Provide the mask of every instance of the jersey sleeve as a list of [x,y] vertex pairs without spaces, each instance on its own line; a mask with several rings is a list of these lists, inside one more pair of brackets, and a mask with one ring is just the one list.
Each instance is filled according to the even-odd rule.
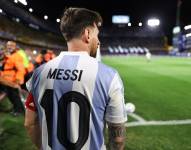
[[34,98],[32,94],[33,93],[29,93],[29,94],[25,103],[26,108],[32,111],[36,112],[36,107],[34,102]]
[[121,79],[118,73],[116,73],[111,83],[109,90],[109,97],[110,99],[106,109],[106,113],[105,118],[107,122],[114,123],[123,123],[127,121],[127,114],[125,110],[124,90],[123,84]]
[[33,74],[31,78],[30,76],[30,78],[26,83],[26,87],[29,92],[32,90],[32,82]]

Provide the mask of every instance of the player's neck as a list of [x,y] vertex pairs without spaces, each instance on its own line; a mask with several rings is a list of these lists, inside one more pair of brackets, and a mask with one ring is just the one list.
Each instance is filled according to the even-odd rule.
[[85,44],[80,40],[73,40],[67,43],[68,49],[68,51],[72,52],[76,52],[83,51],[88,52],[89,55],[90,53],[88,46]]

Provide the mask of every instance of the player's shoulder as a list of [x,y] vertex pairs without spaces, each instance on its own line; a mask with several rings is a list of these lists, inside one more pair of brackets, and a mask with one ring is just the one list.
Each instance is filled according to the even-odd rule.
[[44,68],[46,64],[47,63],[43,64],[36,68],[33,73],[33,76],[39,76],[39,75],[42,71]]
[[111,74],[109,75],[113,74],[113,75],[117,73],[118,73],[118,71],[112,67],[105,64],[101,62],[98,62],[99,70],[100,68],[101,72],[103,72],[107,74]]

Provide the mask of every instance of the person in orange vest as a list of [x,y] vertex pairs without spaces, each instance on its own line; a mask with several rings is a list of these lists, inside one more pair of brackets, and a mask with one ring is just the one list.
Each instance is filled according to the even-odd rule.
[[24,65],[23,59],[21,55],[17,53],[17,48],[16,43],[12,41],[8,41],[6,44],[5,58],[4,59],[3,65],[3,69],[0,73],[0,80],[1,86],[3,86],[10,101],[13,105],[13,110],[12,114],[15,116],[20,115],[18,114],[24,113],[24,109],[23,105],[21,101],[21,96],[20,98],[19,91],[20,85],[24,83],[25,68]]
[[34,67],[35,65],[35,69],[36,68],[42,64],[43,64],[51,60],[56,57],[56,56],[52,50],[48,50],[44,49],[42,50],[41,50],[40,54],[36,57]]

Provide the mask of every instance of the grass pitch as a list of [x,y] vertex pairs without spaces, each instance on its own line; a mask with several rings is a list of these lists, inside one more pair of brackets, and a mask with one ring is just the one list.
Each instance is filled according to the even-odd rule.
[[[123,81],[125,89],[125,96],[126,102],[132,102],[136,105],[136,109],[135,113],[143,118],[148,121],[153,121],[151,120],[159,121],[178,120],[191,119],[191,59],[187,58],[158,57],[153,57],[150,63],[146,61],[145,57],[105,57],[102,61],[109,65],[110,65],[117,69]],[[189,125],[183,125],[161,126],[147,126],[133,127],[127,128],[127,134],[126,149],[133,150],[191,150],[191,143],[189,142],[191,139],[191,124]],[[135,121],[130,118],[129,122]]]

